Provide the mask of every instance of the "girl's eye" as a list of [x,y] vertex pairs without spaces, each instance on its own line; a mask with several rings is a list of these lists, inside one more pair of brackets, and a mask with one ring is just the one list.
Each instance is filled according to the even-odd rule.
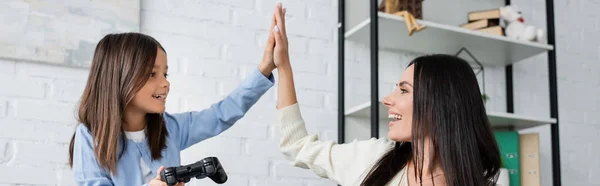
[[401,88],[400,91],[401,89],[401,93],[407,93],[409,92],[405,89]]
[[150,75],[150,77],[154,77],[155,76],[155,72],[152,72]]
[[168,76],[167,72],[166,74],[165,72],[164,77],[167,78]]

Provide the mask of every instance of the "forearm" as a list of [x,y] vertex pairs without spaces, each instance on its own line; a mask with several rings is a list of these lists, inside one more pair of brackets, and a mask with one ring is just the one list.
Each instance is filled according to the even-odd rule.
[[286,107],[294,104],[297,103],[297,99],[295,89],[293,78],[293,74],[291,66],[280,66],[279,68],[278,66],[279,84],[278,83],[277,107],[278,109]]

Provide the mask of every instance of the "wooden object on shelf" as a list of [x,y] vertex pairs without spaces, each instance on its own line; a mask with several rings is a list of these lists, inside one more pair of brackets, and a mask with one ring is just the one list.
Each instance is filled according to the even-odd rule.
[[487,19],[498,19],[501,17],[500,13],[500,9],[498,8],[499,9],[494,9],[475,11],[469,12],[467,18],[468,16],[468,21],[470,22],[478,20]]
[[394,15],[402,16],[406,20],[405,23],[408,31],[408,35],[411,36],[415,31],[419,31],[426,27],[425,26],[419,25],[412,14],[406,11],[402,11],[394,13]]
[[379,9],[379,11],[382,11],[386,13],[393,14],[397,12],[406,11],[413,15],[417,19],[421,19],[423,18],[422,9],[422,4],[423,0],[385,0],[380,4]]

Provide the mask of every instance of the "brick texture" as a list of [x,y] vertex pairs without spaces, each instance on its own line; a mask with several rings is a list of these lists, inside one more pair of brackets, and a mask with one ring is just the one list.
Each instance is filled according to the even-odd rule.
[[[89,72],[86,68],[76,68],[30,62],[42,59],[57,63],[65,62],[77,66],[84,66],[92,56],[67,50],[90,51],[107,28],[115,28],[137,30],[155,37],[166,49],[170,68],[171,93],[167,105],[167,112],[179,112],[204,109],[225,96],[260,63],[270,23],[270,17],[277,0],[233,0],[177,1],[157,0],[125,1],[122,5],[134,10],[116,13],[134,17],[133,22],[139,21],[139,28],[129,28],[128,23],[108,23],[80,14],[97,7],[106,7],[116,2],[70,2],[63,6],[41,1],[36,7],[21,0],[0,1],[0,17],[12,17],[0,24],[5,29],[0,36],[0,53],[11,59],[0,59],[0,164],[0,186],[27,185],[75,185],[72,172],[66,165],[68,144],[76,123],[75,112]],[[596,95],[600,90],[600,76],[596,71],[599,67],[600,49],[595,42],[600,39],[597,17],[600,4],[596,0],[564,1],[555,1],[561,151],[563,185],[597,185],[600,181],[600,163],[594,155],[600,153],[598,149],[600,99]],[[296,86],[309,132],[318,133],[323,140],[337,140],[337,44],[336,40],[337,0],[283,0],[283,6],[288,8],[287,20],[292,64],[295,70]],[[182,152],[182,163],[191,163],[207,156],[217,156],[222,159],[230,179],[225,185],[247,186],[289,185],[294,186],[315,186],[336,185],[331,181],[317,177],[312,172],[291,166],[278,151],[278,137],[274,131],[276,94],[276,85],[232,128],[221,135],[197,144]],[[549,117],[549,102],[546,55],[542,54],[518,63],[514,67],[515,109],[517,113],[540,117]],[[346,108],[369,101],[369,47],[346,41]],[[461,4],[425,1],[425,19],[446,24],[457,25],[464,21],[467,11],[501,6],[503,1],[461,0]],[[409,60],[421,54],[395,52],[382,50],[380,54],[380,97],[388,94]],[[486,92],[491,97],[489,109],[503,112],[506,108],[504,67],[486,67]],[[522,8],[526,22],[545,28],[544,1],[512,0]],[[542,185],[551,185],[549,127],[541,127],[523,132],[541,132],[542,148]],[[52,42],[64,44],[68,48],[59,50],[21,45],[26,43],[44,46]],[[213,185],[209,179],[191,181],[188,185]],[[31,172],[36,172],[36,179],[31,179]],[[86,24],[94,19],[96,24]]]

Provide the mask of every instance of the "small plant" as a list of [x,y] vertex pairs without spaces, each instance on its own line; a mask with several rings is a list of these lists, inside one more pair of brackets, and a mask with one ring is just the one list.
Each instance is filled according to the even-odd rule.
[[484,93],[483,95],[482,93],[482,98],[485,105],[487,103],[489,99],[488,95]]

